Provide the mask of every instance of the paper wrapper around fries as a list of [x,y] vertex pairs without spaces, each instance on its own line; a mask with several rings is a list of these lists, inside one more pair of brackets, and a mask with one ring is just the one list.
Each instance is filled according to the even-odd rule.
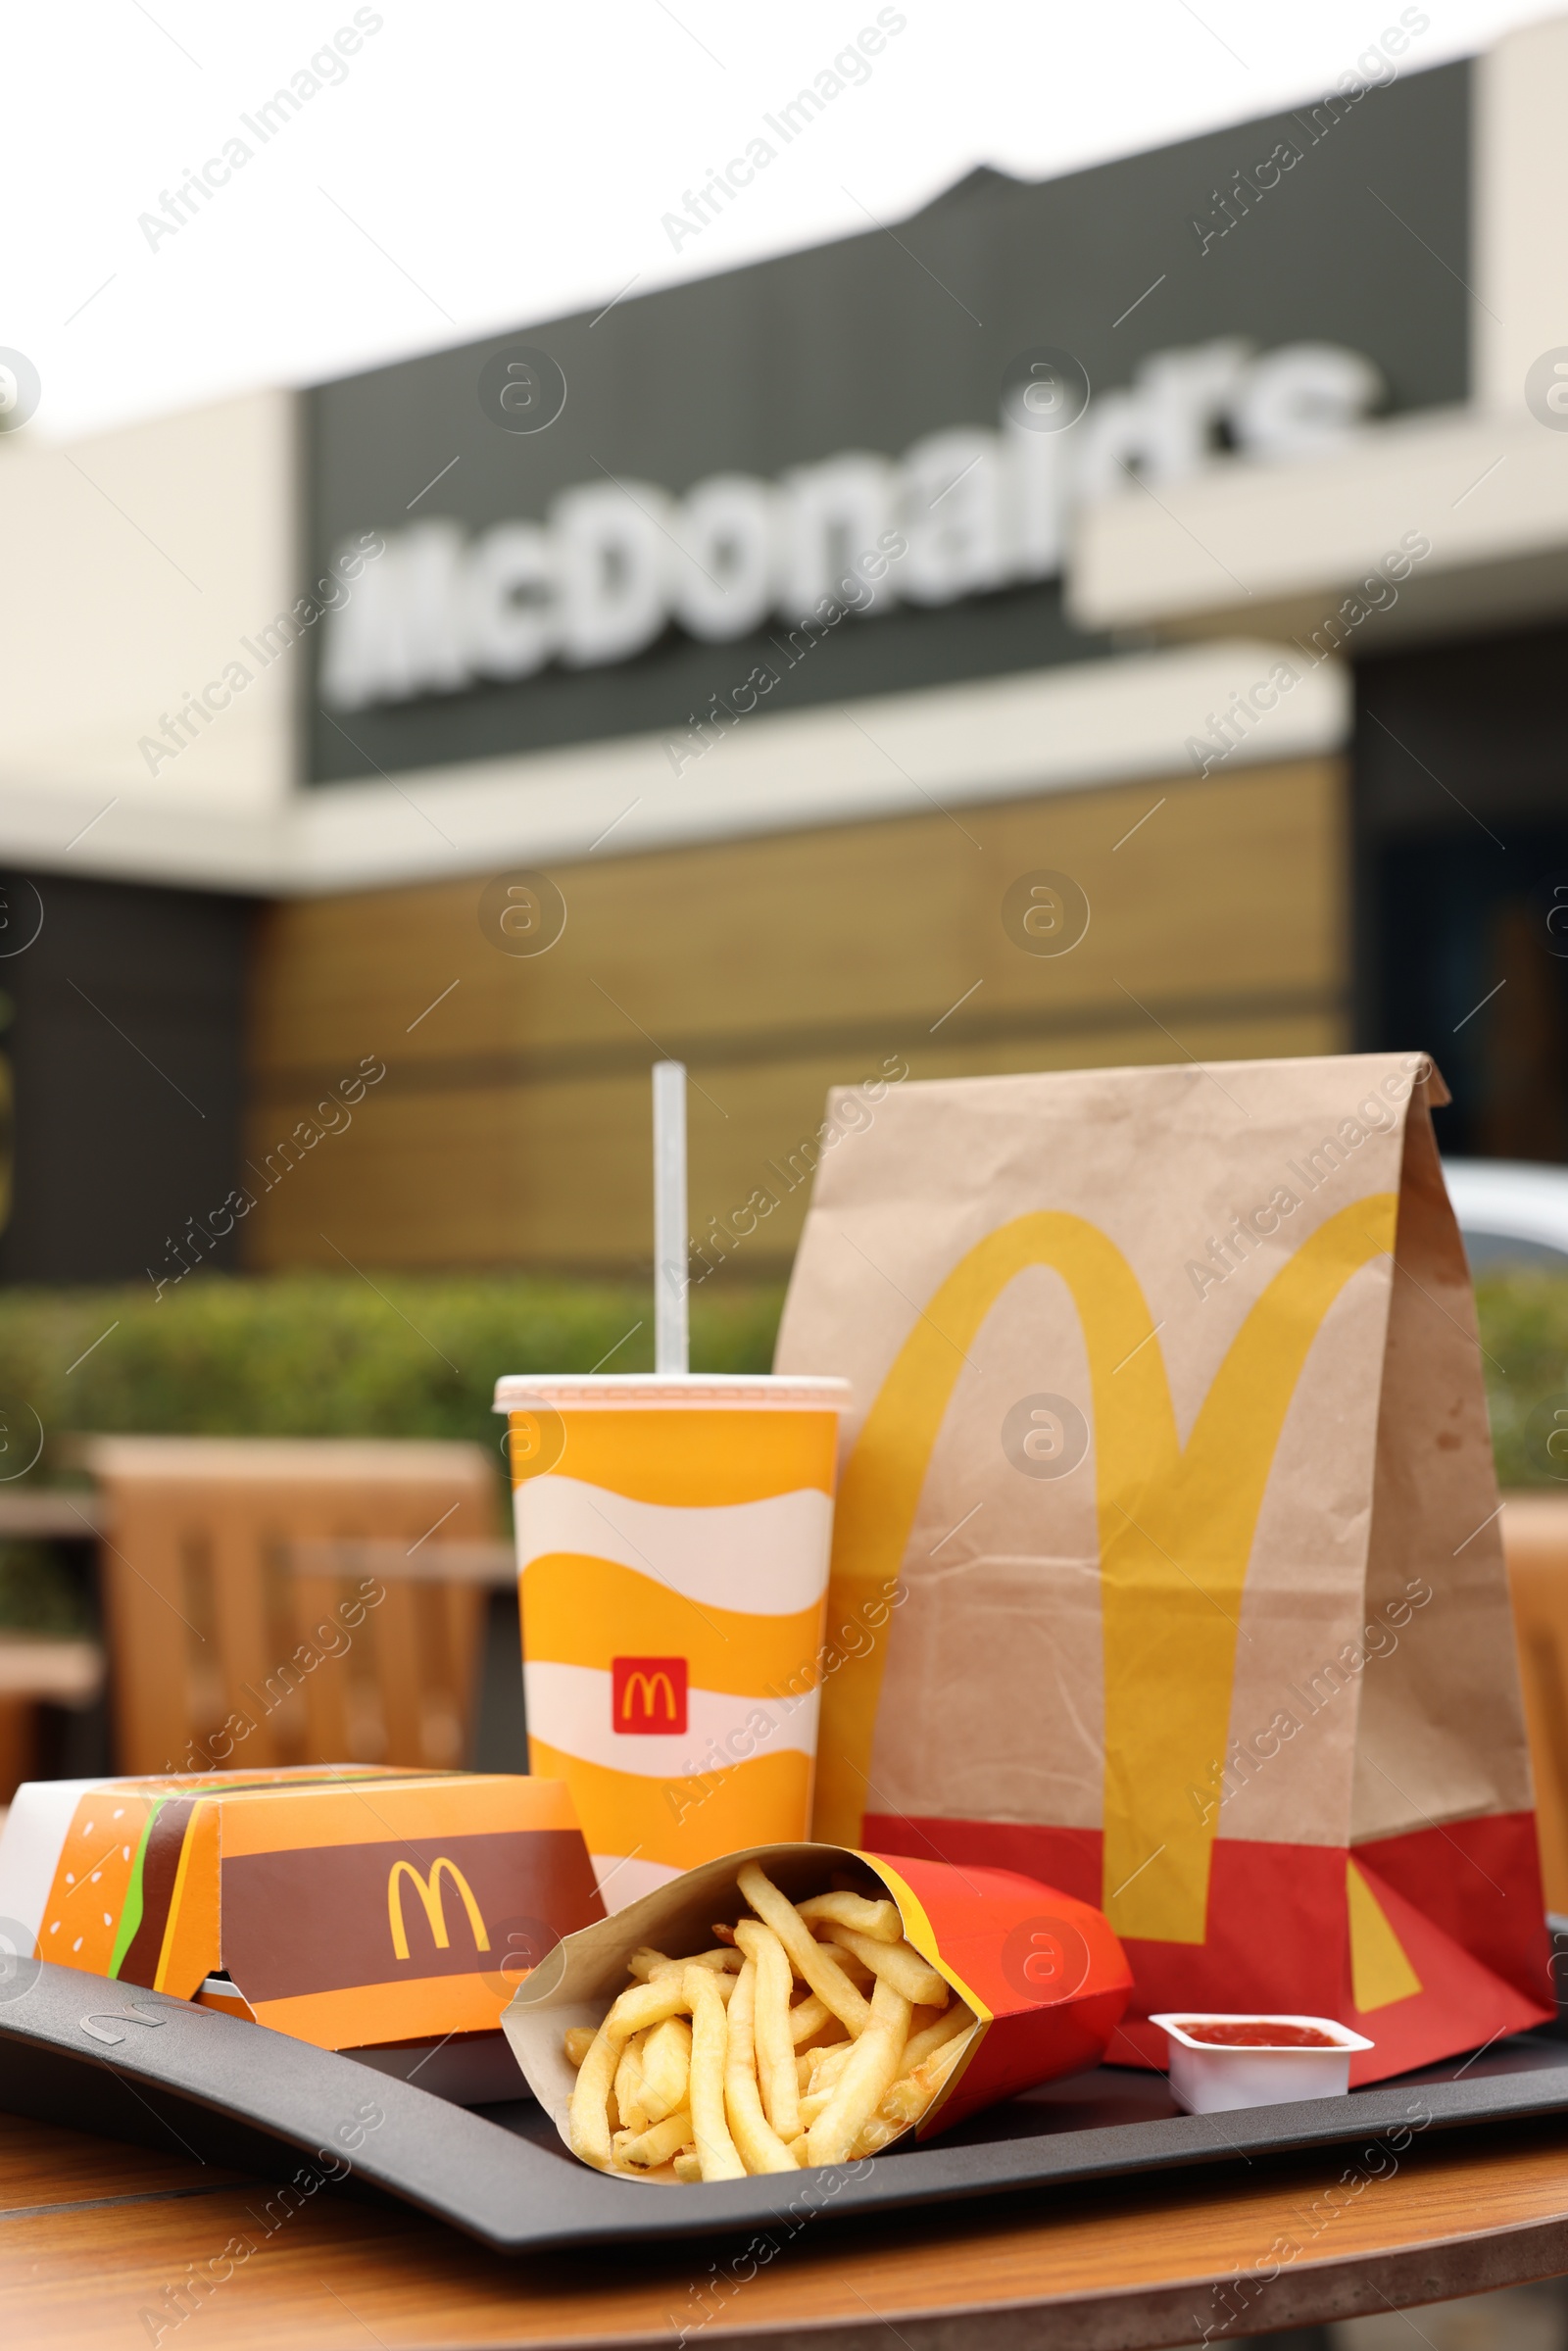
[[[1130,1996],[1132,1973],[1105,1917],[1086,1903],[1012,1872],[885,1856],[819,1842],[752,1847],[704,1865],[564,1939],[517,1989],[501,2022],[522,2072],[570,2151],[613,2175],[671,2183],[846,2160],[943,2131],[983,2107],[1100,2062]],[[818,2000],[819,2025],[803,2032],[812,1991],[799,1965],[767,1967],[771,1937],[745,1924],[761,1917],[753,1868],[791,1904],[804,1905],[812,1936],[870,2007],[856,2034]],[[619,1996],[641,1984],[658,2009],[657,1985],[686,1985],[685,2026],[674,2029],[686,2109],[670,2109],[641,2079],[657,2023],[612,2047],[601,2030]],[[846,2059],[881,2035],[884,2082],[859,2120],[827,2110]],[[794,2053],[781,2059],[778,2023],[787,1973]],[[704,2041],[712,2054],[720,2016],[730,2038],[702,2082]],[[693,2124],[677,2149],[681,2124],[709,2097],[711,2130]],[[691,1975],[702,1969],[718,1987],[710,1998]],[[732,2069],[738,2044],[746,2052],[739,2092]],[[840,2123],[856,2134],[840,2148],[831,2134]],[[794,2069],[795,2092],[778,2079],[780,2062]],[[877,1935],[856,1932],[862,1914]],[[785,1913],[784,1937],[801,1930]]]

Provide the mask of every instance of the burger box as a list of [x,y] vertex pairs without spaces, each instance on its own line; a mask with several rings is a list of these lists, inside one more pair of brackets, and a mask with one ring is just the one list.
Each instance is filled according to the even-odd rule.
[[516,1983],[558,1940],[604,1915],[589,1858],[565,1785],[532,1777],[342,1767],[139,1779],[26,1783],[17,1793],[0,1843],[0,1916],[22,1928],[40,1959],[216,2008],[404,2078],[464,2104],[517,2096],[520,2085],[498,2022]]

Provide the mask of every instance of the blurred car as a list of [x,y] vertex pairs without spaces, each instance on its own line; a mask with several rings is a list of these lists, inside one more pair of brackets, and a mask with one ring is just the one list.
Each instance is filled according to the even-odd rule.
[[1568,1273],[1568,1168],[1536,1162],[1452,1158],[1444,1160],[1446,1183],[1473,1271],[1480,1272],[1512,1263]]

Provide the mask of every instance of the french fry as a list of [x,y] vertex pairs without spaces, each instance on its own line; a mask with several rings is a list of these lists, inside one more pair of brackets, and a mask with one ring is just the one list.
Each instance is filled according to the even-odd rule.
[[790,2014],[792,2039],[797,2048],[831,2022],[838,2022],[816,1994],[812,1993],[792,2008]]
[[580,2158],[604,2170],[612,2162],[612,2126],[609,2111],[614,2076],[624,2038],[612,2031],[608,2017],[582,2061],[570,2102],[568,2125],[572,2149]]
[[912,2008],[909,2037],[910,2041],[949,2011],[937,2009],[929,2005],[917,2003]]
[[682,1986],[692,2018],[693,2042],[689,2078],[690,2109],[701,2178],[706,2180],[746,2177],[746,2167],[730,2135],[725,2113],[725,2082],[728,2030],[726,2008],[714,1972],[696,1964],[686,1970]]
[[737,1943],[755,1967],[754,2023],[757,2079],[766,2116],[774,2133],[784,2143],[792,2142],[800,2133],[799,2093],[789,2002],[793,1984],[791,1964],[783,1946],[771,1929],[747,1920],[736,1925]]
[[890,1983],[912,2004],[945,2007],[951,1996],[950,1987],[938,1972],[906,1940],[890,1945],[830,1919],[823,1926],[823,1938],[852,1953],[877,1977]]
[[737,1887],[757,1915],[714,1930],[717,1946],[687,1958],[643,1945],[627,1963],[632,1982],[613,1999],[599,2029],[565,2028],[563,2052],[577,2072],[567,2117],[569,2144],[582,2160],[618,2176],[695,2181],[783,2173],[873,2154],[922,2119],[951,2082],[979,2028],[972,2011],[900,1933],[897,1908],[842,1887],[795,1906],[755,1863],[738,1871]]
[[868,2028],[871,2006],[850,1981],[832,1951],[817,1941],[796,1909],[755,1862],[747,1862],[738,1873],[739,1890],[764,1924],[771,1927],[786,1950],[793,1967],[822,2002],[843,2023],[852,2036],[858,2037]]
[[630,1986],[616,1997],[600,2031],[613,2025],[618,2040],[623,2043],[635,2033],[671,2016],[690,2013],[690,2001],[682,1977],[666,1970],[656,1982]]
[[[691,2007],[683,1981],[665,1973],[657,1983],[639,1984],[616,1997],[583,2059],[570,2101],[568,2127],[573,2151],[597,2168],[610,2169],[612,2161],[612,2124],[611,2116],[614,2079],[625,2043],[638,2032]],[[692,1981],[708,1971],[692,1970]],[[715,2003],[722,2005],[712,1979]]]
[[976,2021],[972,2012],[965,2003],[956,2002],[943,2016],[910,2036],[905,2055],[906,2071],[917,2067],[936,2050],[957,2034],[968,2030]]
[[656,2169],[675,2157],[692,2142],[692,2123],[690,2113],[682,2109],[662,2119],[642,2134],[621,2133],[614,2141],[614,2154],[617,2163],[639,2170]]
[[885,1978],[879,1978],[872,1996],[869,2018],[840,2075],[827,2106],[808,2131],[808,2159],[811,2166],[843,2162],[902,2070],[912,2003]]
[[852,2159],[857,2161],[880,2151],[902,2133],[907,2126],[885,2119],[879,2112],[863,2127],[851,2151]]
[[846,2040],[812,2053],[809,2088],[812,2092],[820,2091],[836,2083],[856,2044]]
[[874,1979],[874,1972],[858,1954],[845,1947],[836,1947],[834,1954],[838,1964],[851,1983],[868,1997]]
[[652,2127],[685,2107],[691,2049],[691,2028],[684,2018],[674,2016],[649,2029],[641,2053],[642,2075],[641,2105]]
[[[739,1970],[738,1965],[733,1972],[708,1969],[708,1955],[700,1955],[691,1961],[669,1960],[657,1970],[644,1985],[633,1985],[631,1989],[654,1990],[661,1986],[667,1988],[672,1983],[679,1990],[687,1965],[700,1966],[711,1973],[721,1999],[727,2003],[732,1993]],[[685,2010],[684,1995],[679,1995],[677,2002],[678,2008]],[[725,1954],[739,1961],[740,1954]]]
[[614,2100],[622,2130],[638,2136],[647,2129],[653,2118],[647,2114],[642,2097],[642,2051],[646,2038],[646,2031],[633,2035],[624,2045],[616,2069],[613,2086]]
[[686,1958],[671,1958],[648,1945],[633,1952],[627,1962],[628,1972],[641,1981],[651,1981],[656,1974],[673,1969],[682,1972],[687,1965],[702,1965],[717,1972],[738,1973],[741,1963],[740,1954],[732,1949],[713,1950]]
[[727,2010],[727,2038],[724,2083],[725,2111],[731,2133],[748,2175],[795,2171],[796,2161],[765,2117],[759,2087],[755,2041],[755,2009],[759,1971],[749,1955]]
[[626,1962],[628,1971],[636,1980],[648,1982],[657,1970],[674,1964],[666,1955],[649,1946],[643,1946],[633,1951]]
[[963,2033],[956,2035],[911,2071],[906,2072],[896,2081],[855,2142],[851,2155],[858,2158],[873,2154],[920,2120],[952,2075],[962,2056],[973,2031],[972,2025]]
[[800,1916],[811,1923],[822,1921],[844,1925],[877,1940],[894,1945],[904,1939],[903,1924],[896,1904],[890,1899],[873,1900],[853,1892],[835,1891],[812,1896],[796,1905]]
[[960,2060],[968,2044],[969,2033],[955,2036],[911,2069],[907,2065],[907,2045],[906,2051],[906,2069],[888,2090],[877,2111],[882,2118],[902,2129],[919,2120]]

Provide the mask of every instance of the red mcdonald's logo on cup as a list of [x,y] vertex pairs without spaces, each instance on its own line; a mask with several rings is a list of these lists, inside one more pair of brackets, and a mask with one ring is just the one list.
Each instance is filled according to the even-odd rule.
[[619,1735],[685,1735],[687,1728],[688,1698],[688,1665],[684,1657],[614,1657],[612,1661],[612,1730]]

